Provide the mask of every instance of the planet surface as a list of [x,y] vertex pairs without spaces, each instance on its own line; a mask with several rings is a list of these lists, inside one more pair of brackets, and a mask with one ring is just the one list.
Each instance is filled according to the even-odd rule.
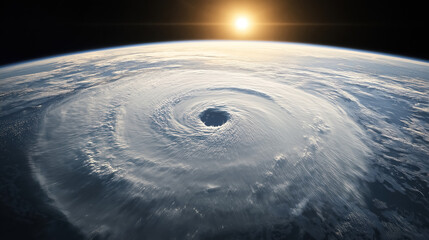
[[51,239],[429,239],[429,63],[424,61],[347,49],[302,44],[242,41],[189,41],[132,46],[86,52],[21,63],[0,68],[0,114],[1,142],[0,193],[3,233]]

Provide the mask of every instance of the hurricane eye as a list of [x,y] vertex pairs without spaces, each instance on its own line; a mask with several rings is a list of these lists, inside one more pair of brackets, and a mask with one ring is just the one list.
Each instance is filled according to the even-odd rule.
[[228,112],[219,109],[213,108],[209,108],[202,112],[199,117],[200,117],[201,121],[207,126],[211,126],[216,127],[220,126],[224,124],[229,120],[230,116]]

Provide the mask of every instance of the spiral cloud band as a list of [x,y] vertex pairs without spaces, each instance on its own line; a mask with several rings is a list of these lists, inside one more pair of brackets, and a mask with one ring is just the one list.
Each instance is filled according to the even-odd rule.
[[[406,218],[393,208],[379,217],[384,205],[394,204],[373,194],[375,186],[403,195],[410,189],[408,179],[419,181],[422,192],[427,189],[429,164],[421,159],[428,157],[428,64],[389,56],[315,46],[261,42],[237,42],[203,41],[140,46],[99,51],[67,56],[34,64],[34,68],[52,69],[38,74],[37,79],[44,79],[44,86],[28,95],[32,102],[39,102],[43,106],[38,131],[28,154],[36,177],[61,212],[87,236],[120,239],[147,239],[240,238],[285,236],[322,238],[329,235],[348,238],[358,234],[369,237],[382,233],[383,237],[396,236],[395,231],[401,230],[420,238],[429,230],[416,223],[429,220],[417,214],[415,219]],[[401,172],[404,178],[396,179],[391,172]],[[429,209],[422,207],[421,214]],[[17,102],[15,109],[22,107]]]

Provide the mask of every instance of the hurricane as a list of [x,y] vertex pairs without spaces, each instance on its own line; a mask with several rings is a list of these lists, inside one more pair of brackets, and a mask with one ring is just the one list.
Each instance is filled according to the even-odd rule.
[[[48,205],[63,215],[66,220],[87,238],[100,239],[279,239],[283,237],[309,239],[361,238],[401,239],[404,235],[423,240],[429,233],[429,63],[415,60],[353,50],[291,43],[223,41],[193,41],[132,46],[67,55],[1,68],[1,123],[8,127],[2,135],[26,139],[22,146],[32,177],[49,200]],[[26,128],[16,127],[19,122],[30,127]]]

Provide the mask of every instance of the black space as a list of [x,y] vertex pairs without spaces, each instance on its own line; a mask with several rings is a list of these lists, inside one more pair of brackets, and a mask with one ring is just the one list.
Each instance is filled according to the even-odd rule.
[[376,51],[424,59],[429,59],[427,28],[427,9],[424,1],[388,1],[384,0],[370,1],[342,0],[259,0],[244,1],[226,0],[179,0],[169,1],[165,0],[149,1],[145,0],[133,1],[128,0],[116,1],[89,0],[61,1],[34,1],[29,3],[16,0],[0,2],[0,13],[1,25],[0,64],[4,64],[64,53],[122,45],[164,41],[200,39],[241,39],[225,30],[225,26],[174,26],[144,25],[149,23],[200,22],[212,22],[227,21],[226,14],[232,7],[250,8],[252,14],[256,13],[266,22],[318,23],[323,25],[315,26],[266,26],[259,33],[244,39],[300,42],[339,46]]

